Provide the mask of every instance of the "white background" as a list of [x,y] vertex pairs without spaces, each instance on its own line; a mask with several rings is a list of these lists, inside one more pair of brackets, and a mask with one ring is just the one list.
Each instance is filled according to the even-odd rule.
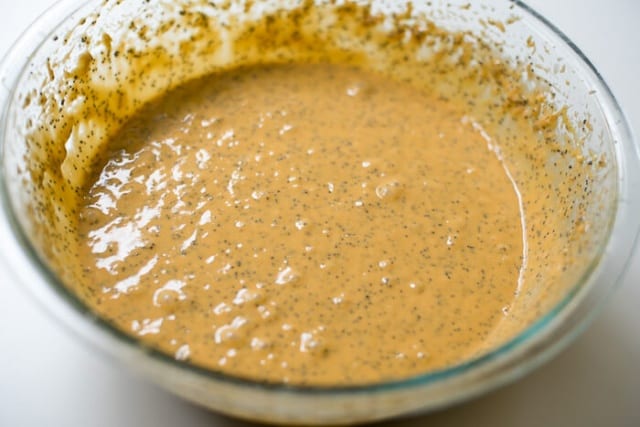
[[[247,424],[218,416],[178,399],[128,372],[69,335],[8,278],[8,274],[0,269],[0,427],[35,426],[95,427],[128,426],[234,426]],[[393,422],[402,426],[455,426],[472,425],[507,426],[640,426],[640,253],[637,252],[625,281],[587,332],[558,357],[518,382],[469,403],[431,415]],[[589,57],[612,88],[636,132],[640,130],[640,0],[574,0],[570,1],[530,0],[530,4],[566,33]],[[21,32],[54,1],[50,0],[0,0],[0,55],[4,54]],[[0,241],[0,256],[11,258],[2,247]]]

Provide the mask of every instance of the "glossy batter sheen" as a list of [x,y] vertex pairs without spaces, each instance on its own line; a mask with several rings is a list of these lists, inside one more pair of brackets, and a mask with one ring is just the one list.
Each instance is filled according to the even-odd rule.
[[114,139],[86,195],[80,218],[80,236],[87,244],[80,261],[85,265],[83,286],[94,289],[93,308],[133,336],[184,361],[234,375],[261,380],[312,385],[360,384],[407,377],[460,362],[480,351],[486,338],[505,315],[516,293],[525,258],[522,214],[516,189],[495,145],[480,125],[465,115],[464,106],[438,99],[380,75],[345,66],[323,64],[262,66],[223,72],[184,86],[143,109]]

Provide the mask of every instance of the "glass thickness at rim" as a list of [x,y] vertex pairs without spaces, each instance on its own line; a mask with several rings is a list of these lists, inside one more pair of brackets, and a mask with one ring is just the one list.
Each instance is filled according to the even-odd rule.
[[[618,172],[618,204],[614,223],[610,225],[609,238],[599,255],[572,289],[552,310],[505,344],[479,357],[451,367],[415,376],[408,379],[365,385],[320,387],[308,386],[292,386],[279,383],[260,382],[227,375],[175,360],[164,353],[142,346],[140,342],[93,315],[86,305],[64,287],[40,259],[15,218],[8,195],[4,174],[4,157],[0,158],[3,169],[0,179],[3,214],[2,226],[6,228],[14,248],[23,251],[15,256],[24,256],[25,264],[31,267],[36,280],[26,283],[34,294],[38,294],[36,287],[49,287],[57,298],[58,312],[71,310],[81,317],[104,336],[145,352],[150,357],[173,367],[215,380],[250,387],[306,394],[372,393],[421,386],[435,385],[449,379],[460,377],[485,367],[486,372],[478,377],[469,378],[469,382],[478,382],[489,377],[485,389],[516,378],[548,359],[581,332],[610,291],[623,275],[637,241],[638,224],[633,224],[633,213],[638,214],[638,201],[629,198],[631,185],[639,181],[638,147],[634,145],[627,123],[611,92],[594,66],[564,34],[522,2],[513,2],[519,11],[544,29],[546,36],[565,44],[576,57],[575,59],[584,70],[583,76],[598,90],[598,100],[617,139],[621,142],[616,149]],[[8,105],[12,98],[16,83],[29,61],[22,53],[36,51],[43,41],[52,35],[59,23],[87,5],[86,1],[62,0],[45,12],[28,30],[23,33],[0,64],[0,76],[3,82],[2,105],[2,125],[6,124]],[[629,233],[623,237],[629,252],[621,254],[626,258],[615,270],[616,277],[610,277],[611,281],[606,289],[599,288],[601,294],[593,295],[596,272],[603,269],[603,260],[615,255],[616,233]],[[40,302],[51,312],[50,300]],[[14,68],[19,57],[21,70]],[[566,331],[561,329],[559,323],[564,323]],[[523,353],[515,354],[521,348]],[[629,229],[623,230],[625,223]],[[557,334],[556,340],[550,339]]]

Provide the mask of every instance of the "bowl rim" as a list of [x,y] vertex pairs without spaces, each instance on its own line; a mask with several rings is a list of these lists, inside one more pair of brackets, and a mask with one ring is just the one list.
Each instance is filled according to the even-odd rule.
[[[512,338],[488,352],[458,364],[397,380],[361,384],[320,386],[287,384],[282,382],[259,381],[212,370],[194,364],[178,361],[168,354],[148,346],[93,314],[90,308],[69,290],[57,279],[29,241],[17,218],[11,202],[5,176],[4,135],[9,106],[14,96],[15,84],[27,67],[30,57],[25,58],[24,51],[36,52],[61,24],[90,3],[82,0],[60,0],[40,15],[19,37],[0,62],[0,77],[2,81],[0,96],[0,133],[0,203],[0,234],[17,252],[11,255],[20,259],[15,264],[8,260],[7,253],[0,260],[13,275],[16,283],[24,284],[29,291],[47,311],[76,333],[83,328],[91,329],[99,339],[106,336],[108,340],[115,341],[142,353],[147,357],[173,368],[212,380],[245,387],[315,396],[321,395],[382,393],[393,390],[437,385],[445,380],[467,375],[486,367],[494,379],[486,384],[485,388],[498,385],[523,375],[558,352],[584,330],[613,289],[622,279],[638,246],[640,225],[632,219],[640,213],[640,201],[630,198],[632,188],[640,183],[640,147],[634,139],[627,120],[612,92],[597,69],[578,47],[557,27],[521,0],[509,0],[523,16],[541,25],[547,35],[564,44],[575,54],[578,66],[596,90],[596,96],[616,141],[617,191],[617,203],[611,214],[605,241],[585,271],[576,281],[568,293],[547,312]],[[616,235],[624,237],[625,258],[617,263],[608,287],[590,301],[591,307],[578,309],[578,303],[584,303],[599,272],[603,270],[603,262],[611,259],[616,241]],[[36,272],[37,280],[23,271],[17,271],[20,267],[29,267]],[[24,64],[19,71],[11,70],[15,59]],[[73,319],[84,319],[85,325],[75,327]],[[535,354],[519,355],[516,350],[532,350]],[[561,329],[563,322],[571,322],[573,327]],[[516,366],[519,359],[526,360],[526,366]],[[87,334],[82,334],[85,341],[95,341]],[[11,87],[7,87],[7,76],[13,79]],[[49,306],[53,300],[55,307]]]

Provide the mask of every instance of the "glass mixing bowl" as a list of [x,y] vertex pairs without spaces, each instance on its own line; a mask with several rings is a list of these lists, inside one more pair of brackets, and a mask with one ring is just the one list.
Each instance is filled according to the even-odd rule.
[[[523,3],[510,1],[486,2],[418,2],[407,11],[404,2],[371,1],[376,9],[394,9],[387,14],[403,15],[418,22],[432,21],[448,31],[474,34],[496,50],[496,60],[524,66],[523,83],[533,75],[546,88],[546,102],[557,106],[565,125],[557,127],[563,150],[575,150],[577,159],[594,159],[589,192],[581,200],[566,200],[566,230],[582,230],[581,237],[563,250],[575,260],[567,271],[556,272],[556,282],[546,284],[547,304],[529,307],[532,319],[511,337],[480,356],[451,367],[402,380],[364,386],[308,387],[256,382],[211,371],[177,361],[170,356],[146,347],[101,319],[64,285],[73,267],[52,269],[50,260],[67,250],[68,237],[64,233],[68,220],[57,203],[68,196],[56,176],[76,177],[65,174],[84,159],[73,141],[101,130],[100,123],[86,124],[69,112],[90,98],[90,92],[80,93],[70,104],[51,109],[56,97],[42,88],[59,83],[61,92],[75,90],[74,74],[100,72],[112,61],[117,66],[111,50],[116,40],[139,35],[132,47],[161,49],[172,60],[179,59],[190,66],[173,68],[160,60],[156,77],[167,84],[154,89],[129,87],[130,109],[171,86],[172,79],[187,80],[229,60],[203,48],[181,50],[198,20],[184,21],[184,26],[161,25],[195,16],[201,19],[217,18],[217,25],[229,27],[221,16],[234,13],[237,19],[261,19],[271,8],[296,8],[296,2],[255,2],[262,7],[252,8],[250,2],[134,2],[64,0],[43,14],[20,38],[0,64],[2,87],[0,94],[1,117],[0,234],[7,250],[1,257],[18,285],[27,289],[54,317],[80,336],[168,390],[211,409],[248,419],[285,423],[330,424],[362,422],[435,409],[461,401],[514,380],[549,359],[581,332],[622,276],[638,238],[640,208],[640,168],[639,154],[621,110],[604,81],[582,53],[558,30]],[[550,152],[549,168],[557,168],[558,189],[573,175],[558,168],[570,166]],[[148,21],[150,29],[165,28],[151,37],[141,36],[141,27],[128,25],[134,19]],[[52,114],[63,109],[73,129],[60,138],[60,123]],[[47,137],[44,146],[32,143],[34,128]],[[106,58],[107,64],[91,70],[98,57]],[[102,89],[116,94],[118,88],[105,83]],[[48,207],[50,215],[40,215],[42,206]],[[317,1],[327,7],[332,2]]]

